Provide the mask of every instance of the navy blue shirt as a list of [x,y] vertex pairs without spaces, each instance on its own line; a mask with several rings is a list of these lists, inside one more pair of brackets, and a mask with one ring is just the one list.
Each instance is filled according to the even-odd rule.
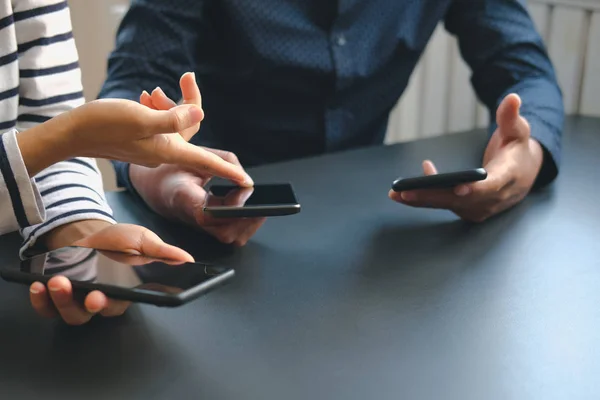
[[[99,96],[138,100],[142,90],[152,91],[158,85],[173,99],[181,98],[178,80],[183,73],[194,70],[201,90],[206,118],[193,143],[234,151],[245,166],[249,166],[381,143],[384,137],[389,113],[407,86],[409,78],[437,24],[444,20],[446,29],[458,38],[462,55],[472,70],[472,83],[478,96],[494,115],[499,102],[510,92],[517,92],[523,100],[522,113],[532,126],[532,134],[543,146],[546,157],[537,183],[546,184],[555,178],[559,162],[563,112],[562,97],[543,44],[521,0],[132,0],[131,6],[120,27],[114,52],[110,56],[107,79]],[[116,163],[119,184],[130,187],[127,164]],[[496,128],[491,120],[490,132]]]

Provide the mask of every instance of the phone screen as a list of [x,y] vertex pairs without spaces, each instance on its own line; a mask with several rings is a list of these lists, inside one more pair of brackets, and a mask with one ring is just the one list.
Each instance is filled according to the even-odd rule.
[[297,204],[297,200],[291,185],[289,184],[263,184],[248,188],[242,188],[230,185],[214,185],[210,187],[210,193],[213,198],[218,198],[221,200],[230,198],[231,199],[238,197],[245,199],[242,205],[247,206],[282,205]]
[[218,267],[195,263],[185,263],[154,259],[145,257],[78,247],[70,247],[55,250],[21,262],[21,271],[29,274],[49,276],[58,275],[64,276],[75,282],[86,282],[128,289],[141,289],[147,291],[172,294],[178,294],[201,284],[227,272],[226,268]]

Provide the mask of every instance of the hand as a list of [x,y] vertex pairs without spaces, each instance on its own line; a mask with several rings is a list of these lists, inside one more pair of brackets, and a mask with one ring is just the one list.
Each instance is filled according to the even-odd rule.
[[[188,143],[197,131],[204,114],[200,105],[188,103],[165,110],[151,109],[133,101],[113,99],[105,99],[93,101],[54,118],[39,126],[18,134],[17,139],[28,169],[37,171],[42,169],[50,163],[77,156],[83,156],[118,160],[153,167],[163,164],[176,164],[187,168],[208,171],[212,174],[231,180],[243,186],[251,186],[253,182],[240,166],[230,164],[213,153]],[[40,157],[45,153],[50,153],[46,158]]]
[[[244,246],[248,241],[265,222],[265,218],[215,219],[205,214],[203,208],[207,205],[213,205],[217,202],[228,205],[243,205],[252,192],[251,188],[233,192],[224,199],[219,199],[208,195],[204,187],[213,176],[195,171],[187,171],[176,166],[166,165],[151,169],[131,164],[130,169],[131,181],[136,190],[149,207],[159,214],[169,219],[179,221],[192,226],[200,227],[223,243]],[[240,165],[234,154],[209,148],[205,150],[214,152],[230,162]]]
[[[391,191],[389,196],[394,200],[413,207],[425,207],[451,210],[466,221],[481,222],[496,214],[508,209],[523,200],[531,189],[541,168],[543,160],[543,151],[540,144],[530,136],[530,125],[519,113],[521,100],[515,93],[504,98],[497,111],[496,119],[498,127],[490,139],[483,158],[483,165],[489,174],[486,180],[458,186],[453,189],[443,190],[418,190],[399,193]],[[423,166],[425,175],[437,174],[437,170],[431,161],[424,161]]]
[[[265,218],[251,219],[214,219],[204,214],[203,209],[209,199],[204,187],[213,176],[209,171],[191,170],[175,166],[164,165],[154,169],[150,169],[135,165],[130,165],[130,177],[133,185],[139,194],[154,211],[167,218],[180,221],[195,226],[199,226],[222,242],[239,246],[244,246],[265,221]],[[156,88],[151,95],[145,92],[141,94],[140,102],[150,108],[164,110],[175,108],[175,103],[165,95],[161,88]],[[201,106],[201,97],[195,78],[189,74],[185,74],[180,82],[184,103]],[[206,150],[241,168],[239,161],[233,153],[215,149],[203,148]],[[247,192],[241,191],[238,197],[231,197],[227,199],[227,204],[242,204],[247,200],[242,197]]]
[[[94,315],[99,314],[106,317],[118,316],[123,314],[129,306],[129,302],[108,299],[101,291],[94,291],[88,294],[82,305],[74,299],[72,286],[69,280],[62,276],[55,276],[48,281],[47,288],[40,282],[33,283],[30,287],[30,300],[33,307],[38,314],[44,317],[55,317],[58,313],[67,324],[74,325],[80,325],[89,321]],[[155,234],[149,230],[140,226],[124,224],[112,225],[108,224],[105,228],[83,239],[74,242],[69,245],[111,251],[125,252],[129,254],[186,262],[193,262],[192,256],[180,249],[165,243]]]

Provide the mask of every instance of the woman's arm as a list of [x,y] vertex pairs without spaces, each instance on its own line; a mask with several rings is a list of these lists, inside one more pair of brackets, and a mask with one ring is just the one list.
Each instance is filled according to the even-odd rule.
[[[44,140],[44,130],[40,123],[84,104],[77,50],[71,31],[70,13],[66,1],[48,0],[13,0],[13,6],[18,52],[19,74],[19,107],[17,128],[26,145],[25,156],[27,160],[35,153],[48,151],[41,144]],[[61,160],[43,168],[49,159],[33,164],[31,168],[47,215],[44,222],[23,227],[24,242],[21,253],[32,248],[44,235],[61,226],[79,221],[98,220],[114,223],[111,210],[105,199],[101,175],[93,158],[72,158],[60,156]]]
[[211,152],[187,143],[196,132],[203,117],[203,110],[195,104],[180,105],[164,111],[153,110],[136,102],[124,100],[99,100],[84,105],[76,49],[70,30],[70,18],[66,2],[53,0],[14,0],[14,27],[18,44],[19,79],[18,148],[15,144],[23,176],[35,176],[35,187],[31,191],[40,196],[47,215],[44,222],[19,224],[25,239],[22,253],[38,243],[42,243],[42,249],[70,243],[113,223],[112,213],[104,197],[101,177],[94,158],[105,158],[131,162],[149,167],[171,162],[192,169],[199,169],[244,185],[251,184],[251,180],[241,167],[225,160]]
[[35,182],[31,179],[21,155],[16,136],[16,131],[12,130],[3,134],[0,139],[0,234],[11,232],[30,225],[41,223],[46,217],[43,203]]

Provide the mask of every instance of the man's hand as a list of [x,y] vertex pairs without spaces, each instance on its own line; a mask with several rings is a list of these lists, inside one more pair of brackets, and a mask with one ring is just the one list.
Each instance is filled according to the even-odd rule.
[[[80,325],[86,323],[96,314],[108,317],[122,315],[129,306],[129,302],[108,299],[101,291],[94,291],[88,294],[82,304],[73,298],[73,291],[71,283],[65,276],[55,276],[49,280],[47,287],[38,281],[30,286],[30,300],[33,307],[38,314],[44,317],[53,317],[60,315],[67,324],[74,325]],[[93,248],[102,250],[122,252],[154,258],[167,259],[184,262],[194,262],[192,256],[179,248],[166,244],[155,234],[149,230],[140,226],[124,224],[118,224],[114,225],[97,221],[106,225],[104,228],[84,238],[65,245]]]
[[[470,184],[460,185],[450,190],[417,190],[398,193],[391,191],[389,196],[394,200],[410,206],[444,209],[448,209],[467,221],[480,222],[517,204],[529,193],[541,168],[543,160],[543,151],[540,144],[531,138],[530,125],[519,113],[521,100],[515,93],[506,97],[498,108],[496,118],[498,127],[490,139],[483,158],[483,165],[489,174],[486,180]],[[424,161],[423,166],[425,175],[437,174],[437,170],[431,161]]]
[[[175,166],[165,165],[152,169],[131,164],[130,169],[130,178],[136,190],[149,207],[159,214],[169,219],[179,221],[192,226],[200,227],[223,243],[244,246],[248,241],[265,222],[265,218],[217,219],[204,214],[203,209],[211,200],[204,187],[213,177],[209,174],[204,174],[197,171],[187,171]],[[239,165],[237,158],[234,154],[212,149],[207,149],[229,161]],[[226,200],[229,205],[243,205],[247,199],[240,195]],[[244,190],[238,193],[246,193]]]
[[[222,242],[242,246],[252,237],[265,221],[265,218],[249,219],[214,219],[204,214],[203,209],[209,198],[204,188],[213,176],[211,171],[192,170],[172,165],[165,165],[152,169],[132,164],[129,171],[132,184],[143,199],[154,211],[167,218],[180,221],[193,226],[199,226]],[[161,89],[157,88],[150,94],[143,92],[140,98],[140,102],[149,108],[160,110],[169,110],[177,105],[166,96]],[[201,96],[193,74],[185,74],[180,82],[184,104],[190,104],[201,106]],[[242,168],[237,157],[232,153],[215,149],[201,148],[205,151],[210,152],[231,164]],[[226,200],[233,205],[242,205],[246,200],[239,197]]]

